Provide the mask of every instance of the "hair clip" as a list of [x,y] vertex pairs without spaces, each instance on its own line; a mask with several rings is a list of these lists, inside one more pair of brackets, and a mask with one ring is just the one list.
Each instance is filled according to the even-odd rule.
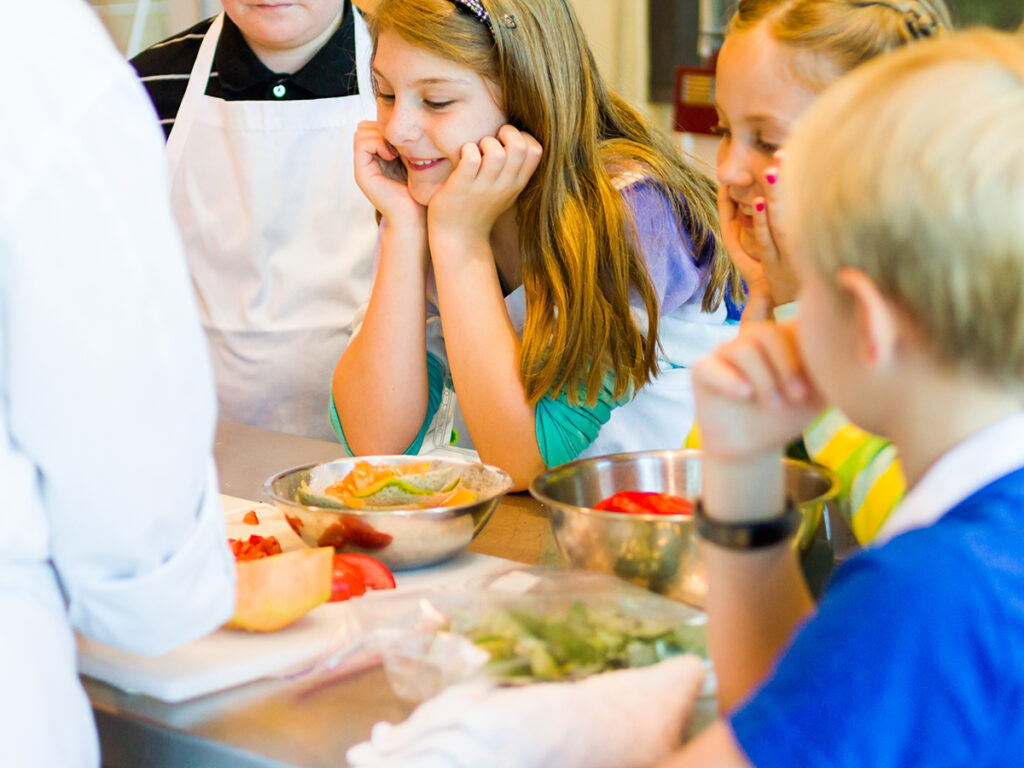
[[[494,24],[489,14],[483,6],[480,0],[449,0],[457,9],[474,17],[487,27],[493,39],[497,39]],[[500,23],[507,29],[517,29],[517,22],[514,15],[506,13],[501,16]]]
[[909,1],[895,2],[887,0],[868,0],[861,2],[856,2],[855,5],[859,7],[882,6],[902,15],[905,27],[913,39],[924,39],[932,37],[938,32],[939,25],[933,14],[920,2]]
[[915,8],[911,8],[904,12],[904,19],[908,30],[913,38],[918,39],[925,39],[933,37],[937,32],[939,27],[937,22],[933,15],[919,6]]
[[495,31],[490,16],[479,0],[450,0],[457,9],[463,12],[473,16],[487,27],[493,39],[495,36]]

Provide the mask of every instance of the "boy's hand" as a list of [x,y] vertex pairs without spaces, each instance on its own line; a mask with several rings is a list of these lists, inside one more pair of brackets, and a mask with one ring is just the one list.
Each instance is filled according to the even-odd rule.
[[736,339],[723,345],[693,368],[696,400],[696,418],[701,430],[703,449],[707,454],[726,459],[746,459],[780,449],[800,433],[825,405],[805,372],[796,344],[794,324],[748,323]]
[[509,125],[500,128],[496,137],[485,137],[478,144],[468,143],[461,148],[458,165],[430,201],[428,208],[428,225],[432,238],[435,232],[440,230],[463,241],[487,241],[495,223],[501,215],[515,205],[517,198],[539,165],[542,154],[542,147],[532,136]]
[[406,222],[421,224],[425,222],[426,208],[412,199],[407,186],[405,169],[395,150],[385,139],[376,121],[362,121],[358,125],[354,140],[355,166],[354,170],[356,182],[367,198],[388,222],[393,227]]

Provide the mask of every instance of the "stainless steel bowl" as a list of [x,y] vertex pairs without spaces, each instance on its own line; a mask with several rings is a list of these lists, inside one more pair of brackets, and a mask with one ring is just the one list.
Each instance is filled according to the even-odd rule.
[[[594,504],[618,491],[635,490],[671,493],[695,501],[701,491],[700,450],[668,450],[610,455],[579,460],[555,468],[534,478],[529,491],[548,508],[556,542],[570,567],[607,572],[678,600],[702,607],[706,590],[704,567],[698,556],[694,521],[690,516],[639,515],[592,510]],[[784,458],[787,493],[802,511],[804,516],[793,545],[804,551],[811,545],[820,524],[825,503],[838,493],[839,479],[826,467]]]
[[[394,570],[411,569],[444,561],[464,549],[493,513],[503,496],[513,485],[511,477],[499,468],[462,459],[416,456],[369,456],[305,465],[285,470],[268,478],[263,491],[281,510],[292,529],[310,546],[335,546],[338,551],[364,552],[377,558]],[[454,468],[462,478],[461,486],[477,493],[476,501],[466,505],[417,509],[341,509],[310,505],[299,500],[298,490],[314,473],[318,482],[341,480],[352,470],[357,461],[394,465],[421,462],[430,460],[434,468]]]

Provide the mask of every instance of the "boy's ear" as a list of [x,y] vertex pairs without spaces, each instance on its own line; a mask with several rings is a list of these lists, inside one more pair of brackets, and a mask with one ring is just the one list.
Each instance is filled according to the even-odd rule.
[[847,294],[851,304],[853,320],[856,325],[856,335],[854,353],[860,362],[870,367],[887,366],[894,358],[898,348],[901,328],[899,316],[893,304],[880,290],[875,282],[862,270],[845,266],[836,273],[836,283],[840,290]]

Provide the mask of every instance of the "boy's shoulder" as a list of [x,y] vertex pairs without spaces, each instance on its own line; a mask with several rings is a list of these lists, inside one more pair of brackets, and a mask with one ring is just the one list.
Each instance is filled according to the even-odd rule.
[[[1007,587],[1021,592],[1017,602],[1021,607],[1024,621],[1024,468],[1019,468],[1004,475],[971,494],[948,510],[933,524],[902,533],[883,545],[865,550],[848,564],[853,570],[885,571],[885,577],[902,581],[909,589],[912,582],[919,582],[923,591],[932,588],[921,576],[928,573],[933,582],[948,582],[946,596],[963,588],[967,599],[982,598],[985,593],[966,584],[966,571],[973,571],[973,579],[983,579],[987,582],[1003,577],[1008,578]],[[1008,563],[1017,563],[1007,573],[1001,572]]]
[[185,75],[189,74],[196,59],[204,37],[211,26],[215,17],[211,17],[200,22],[153,45],[142,51],[130,60],[141,78],[163,75]]

